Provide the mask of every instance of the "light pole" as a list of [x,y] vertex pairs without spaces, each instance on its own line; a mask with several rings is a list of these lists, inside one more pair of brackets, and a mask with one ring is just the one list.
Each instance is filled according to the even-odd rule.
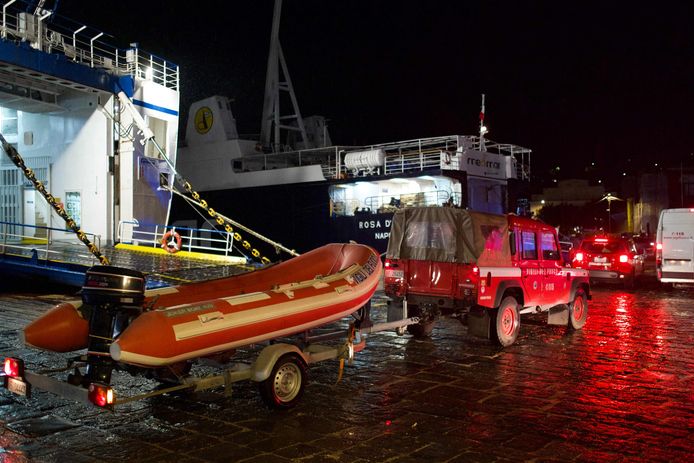
[[607,201],[608,203],[607,211],[608,213],[608,233],[611,233],[611,202],[615,200],[621,201],[623,200],[613,195],[611,194],[613,193],[608,192],[604,197],[599,200],[600,201]]

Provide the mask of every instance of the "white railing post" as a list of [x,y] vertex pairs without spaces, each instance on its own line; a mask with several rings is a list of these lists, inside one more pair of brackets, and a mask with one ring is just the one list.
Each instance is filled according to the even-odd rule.
[[16,2],[16,0],[11,0],[11,1],[4,5],[3,7],[2,28],[2,38],[6,38],[7,36],[7,32],[6,11],[8,7],[12,4]]
[[99,32],[97,35],[90,39],[90,67],[94,68],[94,41],[100,37],[105,34],[103,32]]

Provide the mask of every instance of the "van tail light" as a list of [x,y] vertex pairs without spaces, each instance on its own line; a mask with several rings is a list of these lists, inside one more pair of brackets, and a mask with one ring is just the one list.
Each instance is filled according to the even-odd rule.
[[629,259],[629,256],[625,254],[623,254],[619,256],[619,262],[622,263],[627,263]]
[[24,364],[22,360],[14,358],[6,358],[4,362],[4,374],[9,377],[15,378],[19,378],[23,377],[24,373]]
[[656,243],[656,250],[661,251],[662,251],[663,247],[662,243]]
[[108,407],[114,404],[115,400],[115,395],[113,389],[109,386],[103,384],[97,383],[90,383],[88,391],[88,397],[91,402],[100,407]]
[[575,260],[578,262],[582,262],[584,258],[584,254],[581,252],[577,252],[575,255]]

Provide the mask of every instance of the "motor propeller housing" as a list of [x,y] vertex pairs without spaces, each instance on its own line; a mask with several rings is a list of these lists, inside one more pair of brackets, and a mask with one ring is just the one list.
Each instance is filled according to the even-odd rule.
[[85,282],[81,292],[85,313],[89,318],[89,339],[87,357],[87,371],[85,376],[80,378],[80,382],[86,386],[94,382],[110,384],[114,362],[110,356],[109,349],[112,342],[128,325],[132,319],[141,313],[145,295],[145,278],[141,272],[125,268],[98,265],[90,268],[86,273]]

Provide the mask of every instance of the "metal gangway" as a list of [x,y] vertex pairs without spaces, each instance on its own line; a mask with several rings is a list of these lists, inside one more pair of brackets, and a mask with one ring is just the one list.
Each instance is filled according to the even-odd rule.
[[[175,232],[180,234],[185,245],[181,252],[171,253],[163,249],[161,241],[165,234],[173,231],[174,227],[159,225],[142,225],[134,221],[123,221],[118,226],[119,236],[131,233],[130,242],[101,246],[102,238],[98,235],[86,233],[108,258],[111,265],[139,270],[145,274],[148,288],[152,288],[222,277],[244,272],[254,268],[247,258],[238,252],[232,255],[234,240],[223,231],[182,227],[175,227]],[[87,250],[78,238],[64,229],[9,222],[0,222],[0,272],[34,278],[61,284],[78,287],[82,286],[86,270],[100,261]]]

